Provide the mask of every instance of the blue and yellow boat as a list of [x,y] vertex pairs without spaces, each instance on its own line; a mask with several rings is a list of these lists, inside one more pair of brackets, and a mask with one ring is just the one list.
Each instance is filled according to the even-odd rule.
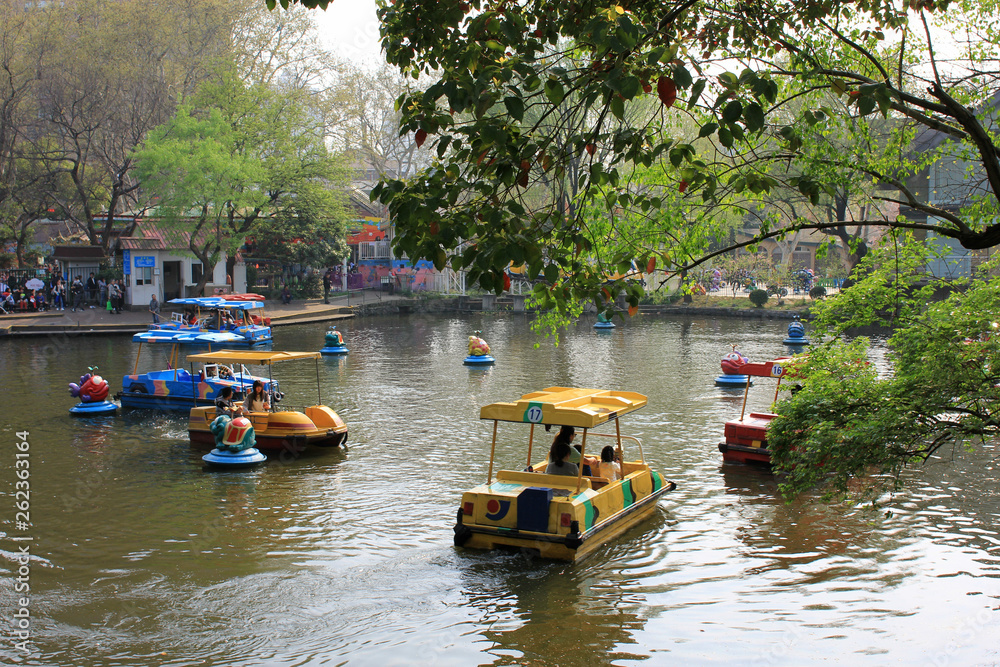
[[[525,395],[513,403],[494,403],[481,408],[480,419],[493,420],[493,440],[486,482],[464,493],[457,514],[454,539],[456,546],[484,549],[511,547],[536,551],[543,557],[574,561],[587,556],[597,548],[652,515],[661,496],[677,487],[647,465],[639,439],[621,433],[619,418],[646,405],[647,397],[639,393],[579,388],[551,387]],[[588,476],[583,465],[575,477],[534,472],[546,468],[547,461],[532,462],[533,452],[540,448],[547,456],[548,444],[535,445],[537,425],[572,426],[582,430],[581,462],[587,454],[588,445],[598,452],[606,443],[614,446],[622,478],[613,480],[614,472],[601,465]],[[498,423],[504,421],[530,425],[524,464],[494,472]],[[614,422],[614,433],[595,433],[592,429]]]

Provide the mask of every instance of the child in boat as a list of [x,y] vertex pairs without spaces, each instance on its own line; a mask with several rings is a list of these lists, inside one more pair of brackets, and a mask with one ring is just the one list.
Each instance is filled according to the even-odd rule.
[[613,446],[609,445],[603,448],[601,452],[601,461],[598,467],[599,475],[606,478],[611,482],[621,479],[621,471],[620,464],[615,461],[615,450]]

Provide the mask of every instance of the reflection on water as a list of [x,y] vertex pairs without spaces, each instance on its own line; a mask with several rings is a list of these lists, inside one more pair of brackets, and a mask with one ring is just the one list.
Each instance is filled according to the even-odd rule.
[[[737,417],[744,395],[714,387],[721,357],[734,343],[754,361],[781,355],[785,325],[706,319],[637,319],[599,333],[586,322],[564,336],[558,349],[544,341],[537,350],[523,315],[476,316],[406,316],[357,319],[341,326],[352,354],[320,361],[321,392],[351,427],[349,449],[240,472],[207,473],[187,440],[186,415],[131,411],[110,418],[72,419],[66,383],[96,364],[116,391],[136,352],[128,337],[1,341],[5,441],[27,429],[31,446],[31,606],[35,652],[24,657],[9,642],[0,646],[0,661],[13,664],[76,665],[529,664],[533,665],[652,664],[804,664],[830,660],[874,664],[993,664],[999,662],[1000,546],[996,450],[948,455],[910,473],[908,491],[887,503],[891,513],[819,503],[810,497],[786,504],[776,498],[774,478],[753,468],[723,465],[717,447],[725,420]],[[451,527],[461,491],[485,479],[490,426],[477,420],[480,405],[551,385],[610,387],[647,393],[649,406],[623,421],[623,432],[641,437],[648,460],[678,485],[651,519],[580,564],[541,561],[517,552],[468,552],[451,546]],[[275,368],[290,405],[311,401],[316,391],[313,364],[304,362]],[[324,324],[277,328],[274,349],[317,350],[324,344]],[[13,614],[16,542],[0,545],[0,612]],[[498,363],[483,369],[463,366],[468,334],[481,329]],[[498,460],[514,460],[523,432],[501,428]],[[14,496],[13,451],[0,469],[0,493]],[[748,410],[766,410],[774,391],[750,389]],[[152,349],[147,363],[165,367],[169,350]],[[4,515],[3,538],[16,534],[12,510]]]

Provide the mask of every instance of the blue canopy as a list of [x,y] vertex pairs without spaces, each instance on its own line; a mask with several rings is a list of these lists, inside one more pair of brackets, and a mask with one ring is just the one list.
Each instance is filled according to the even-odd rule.
[[246,337],[227,332],[179,330],[155,330],[134,334],[132,341],[137,342],[190,344],[197,345],[220,344],[238,344],[246,342]]
[[236,301],[228,300],[218,297],[189,297],[172,299],[168,303],[173,304],[203,308],[227,310],[248,310],[264,308],[264,303],[260,301]]

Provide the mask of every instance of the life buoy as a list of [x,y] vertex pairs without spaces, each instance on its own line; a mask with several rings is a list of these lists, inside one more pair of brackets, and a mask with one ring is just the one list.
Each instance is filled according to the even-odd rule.
[[240,294],[234,294],[222,295],[222,299],[228,301],[265,301],[265,297],[259,294],[253,293],[242,293]]

